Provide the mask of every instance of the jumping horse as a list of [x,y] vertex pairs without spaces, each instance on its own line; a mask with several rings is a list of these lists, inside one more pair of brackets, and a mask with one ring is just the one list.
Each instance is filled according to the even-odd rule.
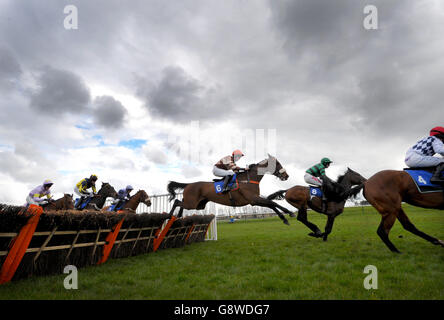
[[170,212],[170,216],[174,214],[174,210],[179,207],[178,218],[182,217],[183,209],[192,210],[192,209],[203,210],[209,201],[228,206],[236,207],[248,205],[266,207],[271,209],[282,219],[285,224],[289,225],[288,221],[279,209],[288,214],[293,216],[292,212],[276,203],[260,196],[260,192],[259,185],[265,174],[271,174],[283,181],[287,180],[289,176],[286,171],[275,157],[268,155],[268,158],[256,164],[250,165],[248,169],[244,171],[240,170],[237,174],[237,179],[239,186],[237,190],[224,193],[216,193],[215,187],[213,182],[180,183],[172,181],[168,184],[167,189],[170,195],[170,202],[176,197],[176,189],[183,189],[183,197],[182,201],[176,199]]
[[[151,207],[151,201],[147,193],[143,190],[139,190],[139,191],[129,198],[129,200],[118,210],[125,210],[136,211],[137,208],[140,203],[143,203],[149,207],[150,205]],[[108,211],[111,206],[107,206],[102,209],[104,211]]]
[[95,210],[100,211],[104,205],[106,200],[108,197],[117,198],[118,196],[117,192],[115,190],[109,183],[103,182],[102,181],[102,186],[100,190],[93,197],[88,204],[84,209],[85,210]]

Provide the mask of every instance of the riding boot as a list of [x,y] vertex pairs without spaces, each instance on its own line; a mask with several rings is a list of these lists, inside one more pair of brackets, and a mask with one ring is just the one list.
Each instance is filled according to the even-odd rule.
[[84,197],[80,197],[80,198],[76,206],[75,205],[75,209],[80,209],[82,204],[84,200]]
[[222,190],[223,193],[228,191],[228,183],[231,179],[231,175],[227,175],[226,177],[225,175],[224,182]]
[[429,181],[435,184],[440,184],[444,183],[444,179],[440,177],[442,176],[441,175],[444,170],[444,163],[443,163],[439,165],[435,168],[435,171],[433,175]]

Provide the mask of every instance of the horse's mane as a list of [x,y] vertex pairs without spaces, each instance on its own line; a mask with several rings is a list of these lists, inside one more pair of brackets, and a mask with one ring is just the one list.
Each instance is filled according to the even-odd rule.
[[338,177],[336,182],[339,184],[341,184],[341,183],[345,176],[348,171],[346,171],[346,172]]

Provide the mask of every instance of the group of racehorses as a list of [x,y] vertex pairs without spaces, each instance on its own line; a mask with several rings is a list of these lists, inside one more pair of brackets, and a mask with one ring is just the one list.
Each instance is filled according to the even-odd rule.
[[[213,182],[182,183],[170,181],[167,188],[170,195],[170,201],[175,198],[177,189],[183,189],[183,199],[174,201],[170,214],[174,214],[174,209],[179,208],[178,217],[181,217],[184,209],[204,209],[207,202],[213,202],[234,207],[247,205],[247,204],[270,208],[282,219],[285,224],[289,224],[283,213],[286,213],[294,218],[295,214],[272,200],[283,198],[298,210],[297,219],[313,231],[308,235],[321,238],[325,241],[332,229],[334,219],[343,212],[345,203],[348,198],[356,195],[362,190],[365,198],[382,216],[381,222],[376,233],[392,252],[400,253],[389,238],[389,233],[397,218],[404,228],[410,232],[436,245],[444,246],[444,242],[417,229],[408,218],[402,207],[402,202],[425,208],[444,209],[444,194],[441,189],[436,192],[424,193],[420,192],[411,178],[405,171],[385,170],[378,172],[368,179],[348,168],[345,174],[339,177],[333,186],[337,191],[330,196],[325,211],[321,210],[322,204],[321,198],[311,196],[309,186],[295,186],[287,190],[281,190],[265,198],[260,196],[259,183],[265,174],[271,174],[282,180],[287,180],[289,176],[286,171],[275,157],[268,155],[268,159],[249,166],[248,170],[238,171],[237,176],[239,187],[234,191],[226,193],[216,193]],[[316,225],[307,220],[307,207],[327,215],[327,223],[323,234]]]
[[[112,198],[117,199],[118,195],[116,191],[109,183],[103,182],[101,187],[99,191],[93,196],[83,210],[109,211],[110,206],[104,207],[107,198],[111,197]],[[132,196],[122,205],[120,209],[123,210],[135,211],[139,204],[143,203],[148,206],[151,206],[151,201],[147,193],[143,190],[140,190]],[[65,193],[63,197],[59,199],[52,201],[48,202],[47,204],[42,206],[44,211],[57,210],[70,210],[74,209],[73,195]]]
[[[267,159],[249,166],[248,170],[241,170],[237,172],[238,189],[224,193],[216,193],[213,182],[179,183],[171,180],[167,187],[171,201],[175,198],[177,189],[183,189],[183,200],[175,199],[170,213],[172,217],[176,208],[180,208],[177,217],[181,218],[184,210],[203,210],[209,201],[233,207],[249,205],[265,207],[272,209],[286,225],[290,224],[283,214],[296,215],[292,212],[272,200],[284,199],[298,210],[297,219],[311,230],[310,236],[321,238],[325,241],[331,232],[335,218],[343,212],[345,203],[348,198],[355,196],[362,190],[365,198],[382,216],[381,222],[377,230],[378,235],[391,251],[399,252],[389,238],[389,232],[397,218],[405,229],[436,245],[444,246],[444,242],[417,229],[408,218],[401,205],[402,202],[425,208],[444,209],[444,195],[442,191],[427,193],[420,193],[410,176],[405,171],[386,170],[378,172],[368,179],[348,168],[346,172],[333,183],[334,192],[329,195],[326,207],[322,210],[322,200],[318,197],[312,197],[309,187],[298,185],[286,190],[280,190],[265,198],[260,195],[259,185],[265,174],[271,174],[283,181],[287,180],[289,176],[286,171],[275,157],[268,155]],[[108,207],[103,208],[108,197],[117,198],[117,192],[110,184],[103,182],[101,188],[90,201],[85,209],[106,211]],[[123,205],[122,209],[135,211],[140,202],[151,206],[150,198],[144,190],[140,190]],[[51,210],[74,209],[72,195],[66,194],[62,198],[48,203],[43,210]],[[324,214],[328,217],[324,232],[307,219],[307,208]]]

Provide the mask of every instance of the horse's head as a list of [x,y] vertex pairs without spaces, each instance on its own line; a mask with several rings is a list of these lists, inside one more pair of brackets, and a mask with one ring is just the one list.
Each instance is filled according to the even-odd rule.
[[344,174],[347,175],[351,185],[358,185],[363,183],[368,180],[367,179],[363,177],[363,176],[349,168],[347,168],[347,172]]
[[64,203],[65,209],[72,210],[70,209],[74,209],[73,195],[71,194],[66,194],[65,192],[63,199],[64,199]]
[[283,181],[288,180],[289,176],[286,171],[277,159],[269,154],[268,155],[268,159],[266,159],[262,161],[258,164],[258,174],[262,175],[268,173],[273,175],[277,177],[281,180]]
[[141,202],[148,206],[148,207],[151,206],[151,201],[147,193],[143,190],[139,190],[138,193],[140,193],[140,202]]
[[102,186],[98,193],[106,198],[107,197],[117,198],[118,196],[117,192],[116,191],[110,184],[106,182],[102,182]]

